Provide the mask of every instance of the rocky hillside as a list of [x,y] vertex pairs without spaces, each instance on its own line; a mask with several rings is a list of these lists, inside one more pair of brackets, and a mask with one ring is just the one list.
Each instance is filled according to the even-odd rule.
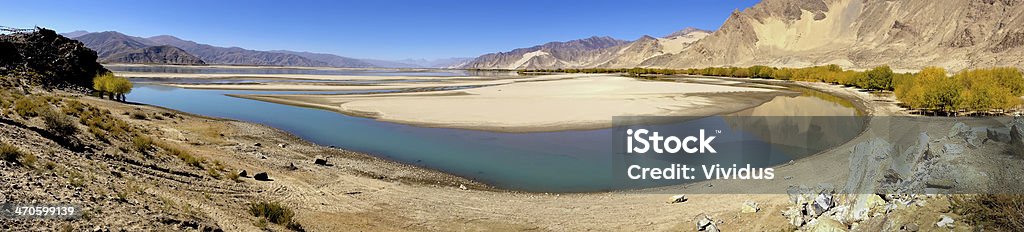
[[[898,1],[864,0],[765,0],[750,8],[734,12],[716,32],[687,39],[693,44],[673,47],[660,55],[652,56],[659,49],[653,38],[645,37],[633,42],[629,49],[608,50],[592,56],[614,56],[611,63],[573,63],[583,67],[650,67],[681,68],[719,66],[742,66],[761,65],[799,67],[827,64],[836,64],[848,68],[866,68],[886,64],[898,69],[917,69],[927,66],[940,66],[953,70],[998,66],[1024,66],[1024,2],[1015,0],[981,0],[973,1],[951,0],[904,0]],[[567,66],[564,62],[535,62],[530,66],[513,66],[497,61],[502,59],[492,54],[479,57],[469,68],[555,68]],[[669,47],[661,43],[661,49]]]
[[299,52],[283,50],[274,50],[269,52],[271,52],[295,55],[303,57],[309,59],[326,63],[327,66],[336,67],[365,68],[373,67],[377,67],[377,66],[369,62],[363,60],[330,54],[321,53],[303,52]]
[[934,65],[956,70],[972,67],[1005,66],[1022,66],[1024,51],[1024,5],[1019,1],[958,1],[954,0],[934,1],[919,0],[901,1],[815,0],[766,0],[749,9],[734,13],[717,32],[681,54],[647,61],[643,65],[667,67],[698,67],[702,66],[763,64],[777,66],[804,66],[829,63],[858,68],[887,64],[898,68],[913,69]]
[[463,66],[465,68],[488,69],[527,69],[550,68],[565,68],[587,66],[591,66],[605,54],[604,49],[626,44],[629,42],[608,37],[595,37],[564,42],[552,42],[537,46],[517,49],[507,52],[492,53],[481,56]]
[[188,53],[183,50],[176,47],[165,45],[159,45],[129,50],[106,57],[102,61],[106,63],[131,63],[156,64],[200,65],[205,63],[203,60]]
[[75,87],[81,89],[86,89],[92,87],[92,79],[98,74],[109,72],[96,62],[97,54],[78,41],[64,37],[49,29],[38,28],[22,32],[0,35],[0,76],[13,75],[20,76],[19,82],[25,82],[52,87]]

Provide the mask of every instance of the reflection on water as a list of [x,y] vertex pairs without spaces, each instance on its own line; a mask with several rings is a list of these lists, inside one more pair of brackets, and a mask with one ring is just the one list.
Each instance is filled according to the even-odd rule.
[[[616,183],[613,173],[612,129],[530,133],[503,133],[456,129],[417,127],[343,115],[329,111],[284,105],[226,96],[224,94],[303,94],[307,92],[251,91],[227,90],[199,90],[168,87],[137,82],[135,89],[127,96],[130,101],[160,106],[196,114],[253,122],[281,129],[320,145],[331,145],[374,155],[401,162],[439,170],[476,180],[502,188],[538,192],[588,192],[672,184],[679,183]],[[805,94],[801,96],[778,97],[764,105],[736,113],[736,115],[795,114],[817,112],[822,115],[845,116],[857,115],[856,110],[843,105]],[[795,124],[783,122],[763,122],[779,127],[760,131],[743,129],[755,127],[716,116],[710,120],[744,130],[753,138],[775,138],[777,134],[805,133],[809,135],[828,132],[832,122],[802,122]],[[784,151],[759,161],[757,165],[770,166],[808,155],[806,151]],[[773,143],[786,144],[792,141],[769,141]],[[339,93],[357,93],[357,91],[340,91]]]

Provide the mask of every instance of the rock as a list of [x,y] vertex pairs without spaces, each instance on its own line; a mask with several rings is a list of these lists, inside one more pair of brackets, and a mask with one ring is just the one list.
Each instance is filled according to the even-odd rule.
[[265,172],[262,172],[255,174],[254,177],[255,180],[264,181],[270,181],[269,175]]
[[798,227],[803,225],[804,223],[804,216],[802,212],[802,207],[790,207],[786,210],[782,212],[783,216],[787,218],[790,224],[791,224]]
[[827,211],[833,207],[832,195],[830,194],[821,193],[817,195],[812,203],[807,205],[806,212],[810,215],[815,217],[820,215]]
[[248,175],[246,170],[241,170],[238,174],[238,176],[243,177],[247,177],[247,175]]
[[818,218],[816,224],[808,231],[815,232],[843,232],[848,231],[848,228],[840,222],[830,218],[826,217]]
[[696,219],[696,227],[697,231],[715,232],[719,232],[720,231],[717,227],[714,222],[709,216],[702,214],[703,215],[698,215]]
[[793,178],[793,176],[784,176],[784,180],[789,180]]
[[464,190],[468,190],[468,189],[465,185],[461,184],[459,185],[459,189]]
[[903,225],[900,229],[903,231],[910,232],[916,232],[920,230],[920,226],[914,223],[909,223],[911,224],[907,224]]
[[287,145],[283,143],[281,143],[277,145],[281,148],[285,148]]
[[260,143],[254,143],[253,146],[256,147],[260,147],[263,145]]
[[954,220],[950,217],[946,215],[941,215],[940,219],[936,224],[937,227],[942,228],[952,228],[954,225]]
[[957,144],[944,144],[943,147],[943,152],[946,154],[960,154],[964,152],[965,148],[963,145]]
[[887,203],[882,197],[876,194],[863,194],[856,196],[856,200],[853,204],[852,213],[848,216],[855,221],[861,221],[866,220],[877,213],[883,213],[887,210],[885,208]]
[[925,186],[928,188],[949,189],[955,187],[956,183],[954,180],[948,179],[931,179],[926,182]]
[[289,166],[287,168],[290,170],[295,171],[293,170],[298,170],[298,167],[293,164],[295,163],[289,163]]
[[680,195],[675,195],[670,197],[669,202],[670,204],[675,203],[680,203],[684,202],[688,200],[685,195],[686,194],[678,194]]
[[318,165],[327,166],[328,164],[326,159],[315,158],[314,164]]
[[992,141],[1001,142],[1011,142],[1010,131],[1010,129],[1006,128],[986,128],[986,131],[987,139]]
[[759,211],[759,209],[757,203],[749,200],[744,202],[741,206],[741,213],[755,213]]
[[971,134],[971,128],[964,123],[962,122],[958,122],[953,125],[953,126],[950,131],[947,137],[947,138],[952,139],[964,139]]

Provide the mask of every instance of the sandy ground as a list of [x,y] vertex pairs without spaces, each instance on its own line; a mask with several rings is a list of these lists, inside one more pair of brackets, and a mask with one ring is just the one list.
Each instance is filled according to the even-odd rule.
[[654,115],[669,116],[684,116],[707,115],[737,111],[761,104],[783,92],[771,89],[739,87],[708,84],[647,81],[613,75],[599,75],[578,74],[569,76],[556,76],[472,89],[415,93],[348,95],[237,95],[241,97],[286,104],[315,107],[333,110],[346,114],[373,118],[384,121],[423,126],[513,132],[530,132],[604,128],[611,127],[612,116]]

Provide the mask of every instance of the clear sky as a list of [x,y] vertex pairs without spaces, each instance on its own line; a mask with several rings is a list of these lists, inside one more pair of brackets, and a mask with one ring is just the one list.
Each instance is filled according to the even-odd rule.
[[381,59],[474,57],[482,54],[531,46],[553,41],[562,41],[597,36],[611,36],[618,39],[633,40],[643,35],[662,36],[689,26],[712,30],[717,29],[734,9],[742,9],[752,6],[758,0],[623,0],[619,1],[591,0],[566,1],[548,0],[493,1],[481,0],[417,0],[293,1],[199,1],[195,0],[151,1],[106,0],[102,1],[51,1],[47,0],[15,1],[0,1],[5,9],[0,10],[0,25],[16,27],[42,26],[62,32],[84,30],[93,32],[111,30],[142,37],[166,34],[193,41],[220,46],[234,46],[259,50],[289,50],[331,53],[349,57]]

